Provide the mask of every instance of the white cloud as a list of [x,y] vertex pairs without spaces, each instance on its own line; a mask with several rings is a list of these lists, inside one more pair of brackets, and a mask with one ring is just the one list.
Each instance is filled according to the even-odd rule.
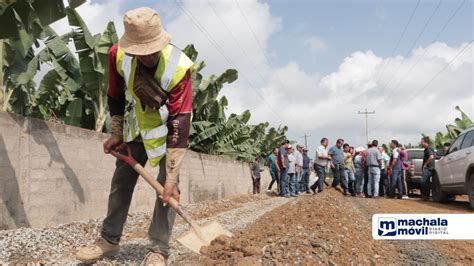
[[[85,22],[92,34],[102,33],[105,29],[109,21],[113,21],[117,30],[120,34],[123,33],[122,14],[120,14],[120,4],[124,2],[123,0],[119,0],[117,1],[110,1],[102,3],[92,3],[88,1],[77,8],[76,9]],[[60,34],[63,34],[71,30],[71,28],[68,23],[67,18],[64,18],[52,24],[52,28]]]
[[[222,22],[214,13],[208,1],[186,1],[185,6],[220,46],[226,56],[232,60],[240,75],[239,80],[223,89],[223,93],[230,101],[229,111],[238,113],[249,108],[252,113],[251,122],[269,121],[273,127],[283,122],[290,127],[289,135],[293,140],[302,141],[300,136],[306,133],[311,134],[310,145],[314,148],[321,137],[326,136],[333,140],[341,136],[354,145],[362,145],[365,141],[365,118],[357,114],[357,110],[376,108],[376,114],[370,117],[370,127],[381,125],[371,132],[371,138],[377,138],[384,143],[395,137],[404,143],[417,142],[422,132],[431,134],[441,129],[457,115],[453,108],[458,104],[472,115],[472,52],[464,54],[419,96],[413,99],[414,92],[425,85],[463,46],[453,47],[440,43],[418,48],[407,58],[399,56],[388,58],[381,58],[370,51],[357,51],[346,57],[336,71],[325,76],[315,73],[305,72],[295,61],[278,68],[273,67],[261,52],[234,1],[212,1],[212,4],[235,37],[248,56],[244,55]],[[173,41],[181,46],[191,42],[195,44],[200,53],[200,58],[207,62],[206,73],[219,73],[231,66],[216,50],[196,27],[188,15],[179,10],[176,18],[165,27],[173,34]],[[267,46],[270,37],[282,28],[282,19],[272,15],[268,5],[254,0],[242,2],[241,6],[267,54],[269,53]],[[314,35],[304,42],[315,51],[320,52],[328,48],[326,43]],[[266,96],[263,102],[244,79],[245,75],[260,94]],[[381,18],[385,11],[380,7],[378,11]],[[418,61],[416,67],[409,69]]]
[[304,44],[309,47],[310,51],[313,53],[325,52],[328,48],[328,46],[325,41],[323,41],[320,37],[316,36],[311,36],[304,41]]
[[[76,9],[79,14],[85,22],[89,29],[92,35],[104,32],[109,21],[113,21],[119,38],[123,32],[122,14],[120,14],[120,4],[124,2],[124,0],[116,0],[118,1],[113,1],[101,3],[92,3],[88,1],[77,8]],[[51,27],[60,35],[64,34],[71,31],[71,27],[68,22],[67,17],[66,17],[51,24]],[[47,64],[42,64],[39,72],[35,76],[34,80],[36,84],[40,84],[42,78],[51,68],[51,66]],[[68,46],[71,51],[75,52],[75,48],[73,42],[71,41]],[[45,47],[41,42],[40,47],[35,51],[40,51]],[[66,0],[64,0],[65,7],[69,5]]]
[[[225,86],[221,93],[229,99],[229,112],[239,113],[248,108],[252,113],[251,123],[267,121],[273,126],[277,126],[283,122],[290,127],[289,138],[298,141],[304,141],[300,138],[304,133],[311,134],[310,147],[314,149],[322,136],[330,137],[332,143],[338,136],[357,146],[365,143],[365,118],[356,112],[365,108],[377,110],[370,118],[371,138],[377,138],[383,143],[395,138],[404,143],[418,143],[421,132],[430,134],[444,129],[444,125],[451,122],[458,115],[453,106],[460,105],[470,116],[474,118],[472,73],[474,60],[471,47],[422,91],[419,90],[448,63],[466,44],[451,46],[444,43],[437,43],[414,49],[408,57],[399,56],[382,58],[371,51],[356,51],[344,58],[337,70],[325,76],[304,71],[296,61],[276,68],[267,61],[271,52],[268,48],[271,36],[283,28],[282,19],[271,14],[269,4],[255,0],[239,1],[240,6],[263,48],[263,53],[234,1],[200,1],[186,0],[184,6],[218,44],[222,53],[233,62],[228,62],[216,49],[187,15],[175,5],[155,7],[167,21],[164,26],[173,36],[172,42],[180,47],[193,42],[200,53],[199,59],[206,62],[205,76],[222,73],[226,68],[236,67],[239,72],[239,79],[232,84]],[[105,22],[112,18],[120,26],[122,17],[115,2],[105,2],[101,4],[88,4],[87,10],[81,13],[87,23],[93,23],[97,33],[105,27]],[[213,7],[222,19],[216,17]],[[320,43],[314,47],[319,48],[324,46]],[[244,77],[254,86],[253,90]],[[265,96],[262,101],[258,94]],[[238,44],[233,40],[232,34],[237,40]],[[98,13],[94,9],[103,10]]]

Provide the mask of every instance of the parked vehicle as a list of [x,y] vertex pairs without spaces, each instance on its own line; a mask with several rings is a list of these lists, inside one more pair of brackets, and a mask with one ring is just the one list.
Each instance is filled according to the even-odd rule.
[[455,195],[469,195],[470,206],[474,209],[474,126],[471,127],[462,132],[454,141],[449,149],[448,154],[440,159],[435,166],[436,174],[433,178],[433,188],[432,190],[433,200],[440,202],[445,202],[451,199]]
[[[408,154],[409,168],[407,172],[407,187],[408,193],[414,189],[421,189],[421,185],[422,166],[424,154],[424,148],[413,148],[406,150]],[[439,152],[443,151],[436,151],[436,162],[443,156]]]

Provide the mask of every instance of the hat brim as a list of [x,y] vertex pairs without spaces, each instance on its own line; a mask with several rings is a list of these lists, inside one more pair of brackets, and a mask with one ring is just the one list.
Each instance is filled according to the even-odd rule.
[[122,36],[119,40],[119,46],[125,53],[133,55],[148,55],[153,54],[162,50],[169,44],[171,40],[171,36],[166,32],[162,31],[160,35],[153,39],[145,42],[137,42],[128,38],[127,38],[126,34],[122,35]]

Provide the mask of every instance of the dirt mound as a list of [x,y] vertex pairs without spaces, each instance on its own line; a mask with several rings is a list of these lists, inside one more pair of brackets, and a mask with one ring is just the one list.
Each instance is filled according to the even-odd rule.
[[337,191],[328,191],[316,196],[304,196],[265,215],[246,229],[236,233],[233,238],[219,238],[212,242],[210,246],[202,250],[206,258],[201,258],[201,262],[208,265],[239,264],[245,265],[299,263],[305,265],[319,263],[331,264],[340,263],[344,264],[355,263],[396,263],[399,258],[397,251],[393,246],[371,240],[370,218],[353,208],[349,198],[342,197]]

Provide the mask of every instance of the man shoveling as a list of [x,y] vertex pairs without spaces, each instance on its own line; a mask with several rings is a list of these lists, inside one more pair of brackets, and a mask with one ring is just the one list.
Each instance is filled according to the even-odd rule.
[[[144,7],[128,11],[123,19],[125,32],[118,42],[109,51],[109,78],[108,99],[111,118],[111,137],[103,143],[105,153],[115,151],[125,142],[130,149],[132,157],[143,166],[148,161],[153,168],[159,165],[158,182],[164,186],[163,198],[157,197],[150,227],[148,233],[152,248],[143,261],[143,265],[164,265],[169,255],[169,243],[176,214],[175,210],[166,206],[172,196],[179,201],[178,182],[178,175],[187,146],[192,108],[192,89],[191,74],[194,64],[181,50],[170,44],[171,36],[161,28],[160,15],[152,9]],[[77,259],[86,262],[93,262],[103,257],[118,253],[120,240],[134,190],[139,174],[125,162],[117,160],[109,197],[107,215],[103,222],[100,237],[91,245],[80,249],[76,255]],[[126,98],[131,99],[126,109]]]

